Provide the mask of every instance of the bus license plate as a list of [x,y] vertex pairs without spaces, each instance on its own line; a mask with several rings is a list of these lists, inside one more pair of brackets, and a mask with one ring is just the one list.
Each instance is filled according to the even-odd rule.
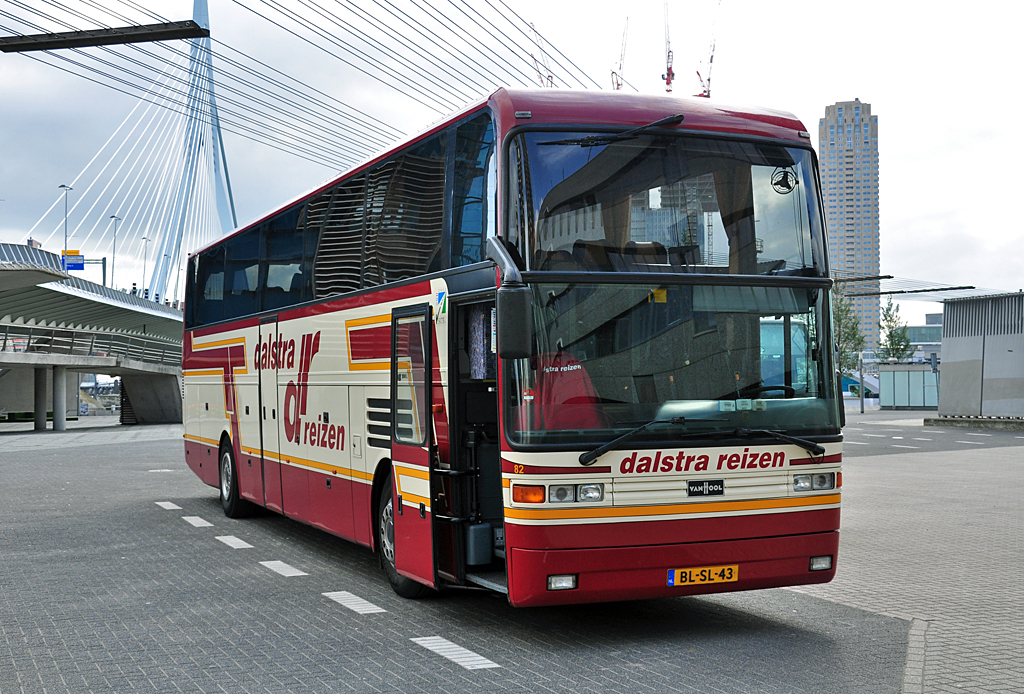
[[668,586],[698,585],[705,584],[731,582],[738,581],[738,565],[702,567],[683,569],[668,570]]

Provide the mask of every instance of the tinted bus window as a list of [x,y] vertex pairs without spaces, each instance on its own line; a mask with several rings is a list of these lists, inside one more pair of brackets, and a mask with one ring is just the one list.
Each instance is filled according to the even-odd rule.
[[320,241],[314,266],[314,288],[316,298],[357,290],[361,287],[363,228],[365,201],[365,177],[361,176],[354,180],[338,185],[315,198],[309,203],[305,233],[311,234],[319,229]]
[[369,172],[367,176],[365,223],[365,233],[363,250],[362,287],[372,287],[383,283],[378,254],[378,232],[381,225],[384,207],[389,185],[396,167],[396,162],[392,161],[377,167]]
[[494,234],[494,175],[491,171],[494,161],[494,139],[493,126],[489,114],[482,114],[458,127],[456,136],[453,202],[452,206],[451,265],[455,267],[480,262],[484,259],[484,243],[487,236]]
[[195,275],[196,269],[197,258],[193,256],[188,259],[186,275],[186,283],[184,305],[184,320],[185,328],[189,329],[195,326],[196,322],[194,311],[197,302],[195,297],[196,279]]
[[260,239],[259,229],[252,229],[228,239],[224,245],[226,252],[224,298],[224,318],[229,319],[257,313],[259,309],[258,281],[259,277]]
[[[382,167],[390,170],[385,190],[381,191],[382,177],[373,193],[367,230],[366,254],[371,255],[371,234],[376,253],[376,278],[381,283],[393,282],[448,268],[447,254],[443,252],[445,172],[446,168],[445,133],[425,141]],[[365,287],[373,285],[364,278]]]
[[[287,307],[300,303],[303,299],[303,271],[304,243],[303,232],[292,226],[288,228],[280,228],[280,221],[274,220],[264,227],[265,258],[263,272],[263,292],[262,307],[264,311]],[[292,225],[296,217],[292,216]]]
[[223,247],[217,247],[200,254],[198,261],[196,291],[198,300],[195,310],[195,319],[197,324],[205,324],[223,320],[224,272],[224,264],[225,252]]

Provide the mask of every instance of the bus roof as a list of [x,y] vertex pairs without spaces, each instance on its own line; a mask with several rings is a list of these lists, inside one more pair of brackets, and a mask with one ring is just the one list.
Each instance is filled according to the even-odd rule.
[[[744,136],[762,137],[808,143],[810,137],[803,124],[791,113],[769,109],[720,105],[702,98],[683,98],[659,95],[625,94],[621,92],[556,89],[534,89],[528,90],[500,88],[494,92],[436,121],[422,131],[391,146],[327,181],[293,198],[224,236],[189,254],[193,256],[265,221],[292,206],[371,166],[413,143],[425,138],[487,105],[492,107],[501,133],[517,125],[566,124],[641,126],[669,116],[682,114],[686,117],[679,128],[684,131],[702,131]],[[516,117],[527,112],[530,116]]]

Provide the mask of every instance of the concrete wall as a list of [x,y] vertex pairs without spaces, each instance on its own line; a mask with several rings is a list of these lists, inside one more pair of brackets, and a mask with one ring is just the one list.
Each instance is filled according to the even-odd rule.
[[982,373],[984,342],[984,336],[965,336],[956,338],[944,338],[942,352],[943,356],[940,368],[942,390],[940,396],[938,411],[940,415],[981,416]]
[[982,416],[1024,416],[1024,335],[991,335],[986,337],[984,357],[984,368],[981,392]]
[[1024,417],[1024,293],[954,301],[947,301],[944,307],[941,376],[940,415],[1002,417]]
[[133,375],[124,374],[121,378],[121,384],[131,403],[138,424],[161,423],[182,423],[182,402],[181,379],[177,376],[159,374]]
[[[4,369],[0,377],[0,411],[11,412],[34,412],[34,369],[29,368]],[[67,416],[78,416],[78,381],[77,374],[68,371],[67,377],[66,400]],[[52,387],[53,371],[52,367],[46,367],[46,401],[48,410],[52,410]]]

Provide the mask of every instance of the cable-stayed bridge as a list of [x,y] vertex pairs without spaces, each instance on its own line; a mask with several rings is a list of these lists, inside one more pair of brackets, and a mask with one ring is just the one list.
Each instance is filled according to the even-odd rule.
[[[71,248],[91,258],[108,257],[112,285],[172,305],[184,296],[186,255],[237,226],[224,131],[319,164],[327,178],[358,163],[403,135],[396,127],[333,96],[326,85],[316,86],[290,76],[243,52],[211,37],[207,0],[194,0],[191,39],[151,41],[139,29],[158,34],[175,24],[133,0],[101,5],[91,0],[6,0],[14,11],[0,8],[0,46],[0,51],[27,51],[24,56],[137,97],[137,104],[87,165],[62,188],[29,233],[48,248]],[[287,37],[311,46],[321,56],[378,88],[392,91],[426,114],[443,114],[501,84],[592,88],[600,87],[502,0],[409,2],[385,0],[349,2],[302,0],[289,5],[261,0],[233,3]],[[134,33],[139,36],[119,44],[114,38]],[[32,40],[47,50],[33,49]]]

